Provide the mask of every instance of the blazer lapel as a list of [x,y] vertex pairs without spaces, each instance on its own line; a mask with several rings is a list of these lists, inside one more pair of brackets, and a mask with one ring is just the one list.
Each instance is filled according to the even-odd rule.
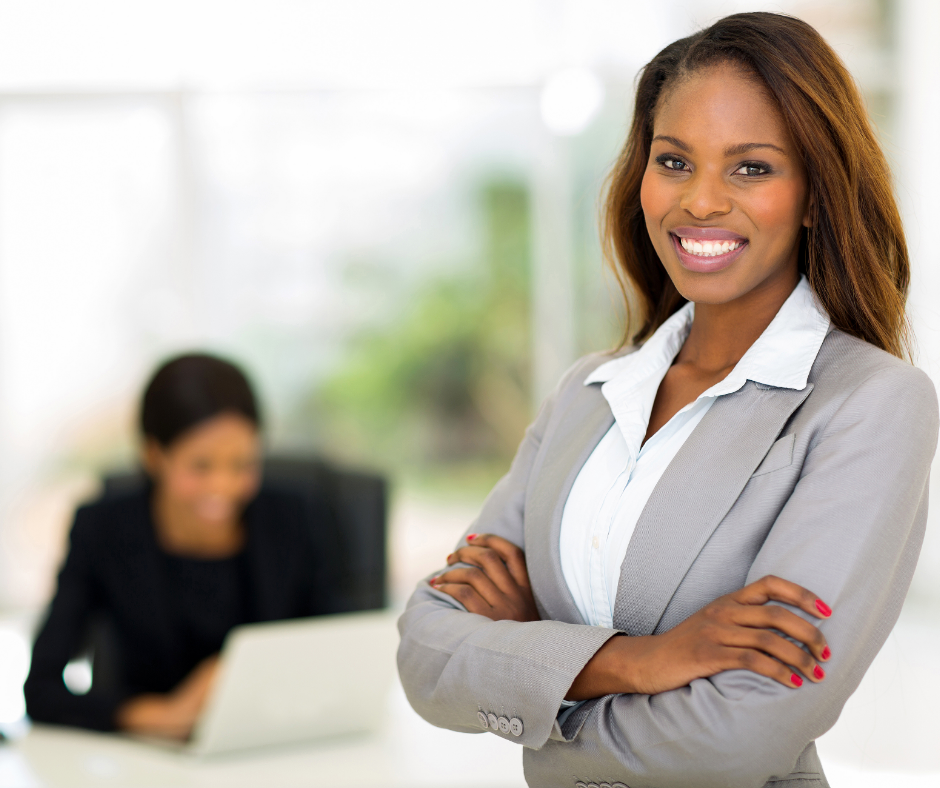
[[760,387],[749,381],[741,390],[717,400],[677,454],[657,484],[639,519],[622,564],[613,619],[614,626],[630,635],[648,635],[654,631],[675,591],[701,549],[738,497],[754,471],[794,412],[814,388],[811,383],[801,390]]
[[542,467],[532,474],[533,484],[528,493],[525,506],[525,539],[528,566],[537,602],[545,619],[584,623],[562,573],[559,545],[561,524],[564,507],[576,477],[592,452],[615,421],[610,408],[600,392],[600,385],[585,386],[559,417],[553,433],[545,436],[545,443],[551,443],[550,450],[545,452]]

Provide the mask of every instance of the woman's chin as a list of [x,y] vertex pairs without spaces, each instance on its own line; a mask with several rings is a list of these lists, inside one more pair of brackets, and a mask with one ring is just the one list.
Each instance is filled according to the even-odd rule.
[[204,505],[195,507],[194,513],[197,518],[208,526],[213,527],[219,527],[230,524],[236,518],[236,509],[231,506]]

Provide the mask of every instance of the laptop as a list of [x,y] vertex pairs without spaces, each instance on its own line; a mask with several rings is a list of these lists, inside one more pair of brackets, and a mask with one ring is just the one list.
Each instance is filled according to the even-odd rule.
[[295,744],[338,735],[375,731],[384,721],[389,691],[396,674],[395,656],[398,640],[393,612],[376,611],[240,626],[230,632],[223,645],[219,675],[190,740],[181,749],[199,755],[212,755],[275,745]]

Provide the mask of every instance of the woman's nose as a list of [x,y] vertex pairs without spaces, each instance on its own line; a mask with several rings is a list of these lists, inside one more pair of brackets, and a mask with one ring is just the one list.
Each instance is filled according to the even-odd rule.
[[731,202],[723,178],[707,174],[697,173],[687,181],[680,199],[680,208],[689,213],[697,219],[703,220],[712,216],[726,214],[731,210]]

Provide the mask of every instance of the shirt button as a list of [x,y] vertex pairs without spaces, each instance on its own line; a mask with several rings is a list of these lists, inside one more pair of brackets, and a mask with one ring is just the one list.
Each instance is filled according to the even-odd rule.
[[502,716],[498,718],[498,725],[500,732],[504,734],[509,733],[510,729],[510,725],[509,720],[505,717]]
[[597,536],[593,536],[595,537],[592,537],[592,547],[595,549],[599,549],[599,540]]
[[515,736],[518,737],[522,735],[524,727],[522,722],[519,718],[515,717],[509,721],[510,732]]
[[487,716],[488,723],[490,728],[497,731],[499,727],[498,720],[495,714],[489,713]]
[[477,716],[480,724],[482,728],[487,729],[488,727],[488,719],[486,714],[481,711],[479,711]]

